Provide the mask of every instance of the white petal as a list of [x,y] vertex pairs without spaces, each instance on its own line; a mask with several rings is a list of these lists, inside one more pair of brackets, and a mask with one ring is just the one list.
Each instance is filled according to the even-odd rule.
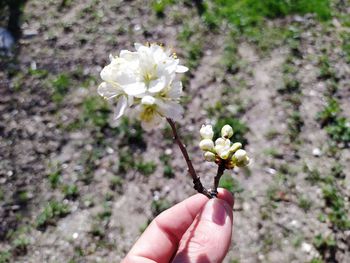
[[119,95],[122,93],[122,90],[116,86],[110,83],[104,82],[102,82],[99,86],[97,92],[98,90],[99,95],[100,95],[108,99],[110,99]]
[[152,93],[156,93],[164,89],[166,85],[166,80],[165,76],[161,76],[161,77],[157,79],[150,82],[148,91]]
[[147,95],[143,97],[141,101],[141,104],[148,105],[153,105],[155,103],[156,99],[154,97]]
[[119,119],[124,113],[126,108],[127,108],[128,104],[127,101],[127,97],[125,96],[121,96],[117,104],[117,106],[115,110],[115,119]]
[[158,105],[159,109],[159,111],[163,116],[171,118],[174,120],[180,120],[182,117],[184,110],[183,108],[179,103],[170,101],[169,102],[165,102],[161,100],[157,99],[159,100],[156,100],[156,104]]
[[146,87],[144,83],[140,82],[137,82],[126,85],[123,85],[122,87],[125,93],[132,96],[137,95],[139,95],[145,92],[146,91]]
[[145,46],[139,43],[134,43],[134,46],[137,51],[138,51],[139,48],[143,46]]
[[180,81],[176,81],[172,83],[170,89],[167,94],[167,97],[174,99],[177,99],[181,97],[182,93],[182,82]]
[[149,131],[155,128],[157,128],[162,121],[162,119],[160,115],[158,114],[154,114],[152,119],[149,121],[148,122],[144,121],[141,122],[141,125],[144,130]]
[[188,71],[188,68],[182,65],[177,65],[176,72],[177,73],[183,73]]

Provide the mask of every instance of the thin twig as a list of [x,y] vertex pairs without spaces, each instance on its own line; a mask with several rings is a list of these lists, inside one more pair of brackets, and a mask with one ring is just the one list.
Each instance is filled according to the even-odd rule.
[[203,194],[209,198],[213,197],[209,191],[203,186],[200,180],[200,177],[197,175],[187,151],[185,146],[182,142],[178,135],[177,131],[176,126],[173,120],[169,118],[167,118],[167,120],[172,129],[173,135],[174,135],[174,139],[178,145],[184,157],[188,167],[188,172],[191,176],[193,180],[194,188],[194,189]]
[[210,192],[213,197],[217,197],[218,192],[217,189],[218,188],[220,179],[224,172],[225,168],[224,164],[220,163],[219,165],[218,163],[218,168],[217,173],[214,179],[214,185]]

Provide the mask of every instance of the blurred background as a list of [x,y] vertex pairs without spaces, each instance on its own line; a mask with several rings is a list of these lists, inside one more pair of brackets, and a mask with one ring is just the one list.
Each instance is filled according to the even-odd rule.
[[109,54],[118,54],[120,49],[132,49],[134,42],[157,42],[173,48],[183,64],[191,68],[182,79],[185,93],[182,102],[186,109],[185,117],[180,124],[180,131],[197,170],[208,186],[217,170],[214,164],[205,163],[198,147],[199,129],[203,123],[213,123],[217,130],[227,123],[234,127],[234,139],[243,143],[252,160],[248,169],[227,171],[220,185],[235,193],[234,232],[232,244],[224,263],[285,262],[350,262],[350,150],[350,0],[216,0],[212,1],[164,0],[151,1],[91,0],[1,0],[0,8],[0,262],[119,262],[154,217],[165,209],[195,193],[182,156],[172,141],[171,130],[166,124],[154,132],[146,133],[134,119],[126,117],[117,125],[112,122],[112,109],[96,92],[100,82],[99,73],[108,60]]

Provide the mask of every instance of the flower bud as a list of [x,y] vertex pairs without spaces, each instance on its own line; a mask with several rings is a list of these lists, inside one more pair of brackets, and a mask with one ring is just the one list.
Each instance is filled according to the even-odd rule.
[[216,155],[213,153],[209,151],[208,151],[204,153],[204,157],[206,161],[210,162],[214,162],[216,158]]
[[199,146],[203,151],[209,151],[213,149],[214,147],[214,142],[210,139],[204,139],[200,141]]
[[232,137],[233,133],[233,130],[231,126],[229,125],[224,125],[221,130],[221,136],[225,138],[229,138]]
[[234,143],[233,143],[229,150],[231,152],[229,153],[234,153],[242,147],[242,144],[238,142]]
[[219,156],[220,156],[220,158],[225,160],[228,159],[228,158],[230,154],[231,153],[227,150],[225,150],[221,152]]
[[200,134],[203,139],[211,139],[211,141],[214,135],[214,133],[211,125],[202,125],[201,129],[200,130]]
[[224,147],[226,148],[230,147],[231,142],[229,141],[231,140],[223,138],[219,138],[215,141],[215,145],[219,145]]
[[249,157],[247,156],[246,155],[245,159],[244,159],[241,161],[236,163],[236,166],[239,167],[244,167],[248,165],[250,161]]
[[240,162],[244,160],[245,158],[246,160],[247,155],[246,151],[241,149],[240,149],[236,151],[234,155],[235,159],[236,157],[237,162]]
[[219,156],[221,153],[225,148],[224,146],[220,145],[215,145],[214,150]]

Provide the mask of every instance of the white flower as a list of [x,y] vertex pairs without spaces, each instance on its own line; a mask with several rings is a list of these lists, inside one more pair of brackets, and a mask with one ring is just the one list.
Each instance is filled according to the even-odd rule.
[[164,116],[176,120],[182,119],[183,109],[179,103],[179,99],[182,93],[182,82],[175,80],[176,74],[185,72],[189,69],[179,64],[179,60],[171,54],[170,50],[165,49],[159,45],[153,44],[147,46],[136,43],[135,46],[136,51],[132,52],[127,50],[122,50],[117,57],[110,56],[111,62],[101,72],[101,77],[103,81],[98,88],[98,93],[107,99],[117,99],[118,101],[115,113],[115,119],[120,118],[128,107],[135,105],[143,127],[148,130],[156,127],[161,121]]
[[214,134],[213,129],[211,125],[202,125],[201,129],[200,130],[200,134],[203,139],[211,139],[212,141]]
[[225,138],[231,138],[233,135],[233,130],[231,126],[229,125],[224,125],[221,130],[221,136]]

